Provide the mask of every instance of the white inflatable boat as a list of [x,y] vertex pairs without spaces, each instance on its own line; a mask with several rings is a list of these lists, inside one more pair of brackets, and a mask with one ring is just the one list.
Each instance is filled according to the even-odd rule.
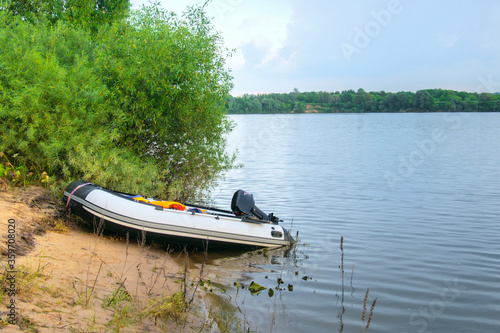
[[200,245],[207,239],[210,246],[266,247],[273,248],[289,245],[292,240],[287,230],[277,224],[280,220],[272,214],[266,214],[255,206],[253,195],[240,190],[236,191],[231,202],[231,211],[195,205],[183,204],[177,202],[156,200],[114,191],[81,180],[70,183],[65,190],[63,199],[69,212],[77,215],[88,221],[104,221],[104,230],[123,233],[128,231],[133,238],[135,234],[139,235],[145,230],[147,239],[153,238],[170,243],[180,244],[185,243]]

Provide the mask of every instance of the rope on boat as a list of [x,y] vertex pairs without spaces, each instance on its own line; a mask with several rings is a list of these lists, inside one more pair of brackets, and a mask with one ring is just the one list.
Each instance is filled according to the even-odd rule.
[[69,204],[70,204],[71,196],[80,188],[87,185],[93,185],[92,183],[88,182],[86,183],[78,185],[69,195],[68,198],[66,205],[67,210],[69,215],[71,214],[71,210]]

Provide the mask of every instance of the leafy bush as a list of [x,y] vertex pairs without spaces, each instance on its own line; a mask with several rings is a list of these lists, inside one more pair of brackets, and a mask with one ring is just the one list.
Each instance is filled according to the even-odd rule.
[[18,160],[23,159],[25,165],[57,175],[64,182],[82,178],[113,189],[176,199],[187,199],[196,196],[209,187],[220,174],[232,167],[234,158],[225,153],[225,136],[232,128],[225,115],[225,101],[231,86],[231,78],[224,66],[225,56],[221,51],[221,38],[213,32],[202,8],[192,7],[181,17],[169,14],[154,4],[113,23],[100,26],[98,30],[73,23],[66,19],[59,19],[55,23],[41,17],[33,23],[7,11],[0,11],[0,148],[7,155],[18,154]]

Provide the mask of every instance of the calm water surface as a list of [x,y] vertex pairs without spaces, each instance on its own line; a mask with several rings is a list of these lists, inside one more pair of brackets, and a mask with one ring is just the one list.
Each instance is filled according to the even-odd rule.
[[[235,297],[252,330],[263,332],[358,332],[366,326],[373,301],[377,298],[369,328],[369,332],[500,332],[500,113],[453,113],[415,114],[315,114],[293,115],[247,115],[231,116],[237,126],[229,138],[230,150],[239,149],[238,162],[245,166],[230,172],[215,192],[215,204],[228,209],[232,193],[239,187],[253,194],[259,207],[284,219],[283,226],[299,232],[300,242],[294,254],[286,257],[272,251],[265,256],[239,256],[211,261],[209,267],[213,275],[226,282],[236,281],[247,285],[254,281],[268,288],[275,288],[279,277],[284,282],[271,298],[266,290],[258,295],[251,295],[248,290],[228,290],[224,297]],[[344,276],[342,280],[340,240],[343,236],[343,260]],[[363,303],[368,289],[366,314],[363,322]],[[288,284],[293,285],[293,291],[288,291]]]

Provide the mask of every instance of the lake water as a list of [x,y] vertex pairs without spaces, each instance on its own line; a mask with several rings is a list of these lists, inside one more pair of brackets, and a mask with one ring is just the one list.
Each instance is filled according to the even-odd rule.
[[[247,287],[253,281],[275,292],[271,298],[266,290],[255,296],[246,289],[229,288],[222,296],[235,299],[252,331],[265,332],[359,332],[366,327],[373,301],[377,299],[369,327],[369,332],[500,332],[500,113],[411,113],[405,114],[343,114],[235,115],[230,117],[237,125],[229,137],[230,150],[239,149],[238,161],[244,167],[230,172],[215,192],[215,203],[222,208],[228,208],[233,191],[240,188],[253,193],[258,207],[267,212],[273,212],[284,220],[283,226],[299,232],[300,241],[294,253],[284,257],[279,250],[252,256],[244,255],[218,259],[215,253],[208,266],[214,278],[226,283],[236,280]],[[364,321],[363,312],[365,296],[369,288]],[[343,258],[339,243],[343,236]],[[279,277],[284,281],[277,291]]]

